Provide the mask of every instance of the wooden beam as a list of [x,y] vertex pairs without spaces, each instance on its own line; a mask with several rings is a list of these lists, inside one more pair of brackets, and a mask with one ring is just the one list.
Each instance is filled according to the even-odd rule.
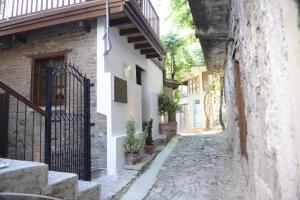
[[128,43],[142,42],[145,41],[146,42],[147,41],[144,36],[136,36],[134,37],[129,37],[128,39]]
[[149,54],[156,53],[156,50],[152,48],[153,49],[143,49],[141,50],[141,54]]
[[120,35],[123,36],[133,34],[140,33],[138,29],[136,28],[131,28],[127,29],[120,29]]
[[135,49],[146,49],[144,48],[148,49],[146,48],[152,48],[152,46],[148,43],[141,43],[133,45],[135,46]]
[[[77,21],[95,18],[99,16],[105,15],[105,4],[101,1],[93,1],[81,5],[68,7],[56,10],[44,12],[43,13],[21,18],[19,19],[15,19],[3,22],[0,22],[0,37],[10,35],[17,33],[53,26]],[[120,3],[114,5],[114,7],[110,7],[110,12],[115,13],[120,12]],[[87,4],[92,4],[92,7],[87,8]]]
[[156,53],[154,54],[147,54],[146,57],[148,59],[152,58],[156,58],[160,57],[160,55]]
[[118,19],[114,19],[110,20],[110,26],[116,26],[124,24],[130,24],[131,22],[129,18],[120,18]]

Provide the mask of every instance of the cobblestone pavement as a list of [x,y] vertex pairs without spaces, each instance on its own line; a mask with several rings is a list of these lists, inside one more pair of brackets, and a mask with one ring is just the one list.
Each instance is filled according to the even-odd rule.
[[179,142],[165,163],[164,163],[157,180],[145,199],[148,200],[235,200],[242,199],[239,194],[237,182],[238,176],[237,171],[239,164],[231,158],[231,154],[226,145],[224,133],[220,133],[218,134],[200,135],[183,137]]

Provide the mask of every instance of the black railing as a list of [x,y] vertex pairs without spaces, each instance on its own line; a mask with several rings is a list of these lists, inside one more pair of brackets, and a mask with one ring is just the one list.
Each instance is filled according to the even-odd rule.
[[47,143],[46,151],[47,163],[51,170],[69,172],[78,174],[79,178],[85,180],[91,180],[91,152],[90,129],[90,80],[77,69],[74,65],[69,64],[65,64],[52,68],[48,66],[47,73],[47,97],[46,110],[49,117],[46,118],[46,145]]
[[135,0],[135,1],[145,17],[152,28],[159,37],[160,31],[160,22],[159,17],[153,5],[150,0]]
[[15,18],[41,12],[55,9],[69,6],[86,2],[86,0],[0,0],[0,20],[8,20],[12,18]]
[[13,159],[22,160],[44,162],[45,160],[44,150],[45,146],[45,121],[47,114],[46,112],[38,107],[18,93],[0,81],[0,121],[1,133],[0,135],[1,139],[0,143],[1,148],[0,153],[0,157],[4,157]]

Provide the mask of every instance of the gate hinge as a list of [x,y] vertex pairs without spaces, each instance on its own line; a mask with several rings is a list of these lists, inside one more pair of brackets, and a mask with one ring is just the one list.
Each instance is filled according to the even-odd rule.
[[90,123],[90,126],[95,126],[95,123]]
[[90,86],[90,87],[94,87],[95,85],[95,83],[91,83]]

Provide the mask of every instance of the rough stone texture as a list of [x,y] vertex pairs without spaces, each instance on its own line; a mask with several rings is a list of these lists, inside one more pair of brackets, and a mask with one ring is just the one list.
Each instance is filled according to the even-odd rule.
[[139,173],[139,171],[133,170],[120,170],[118,174],[118,175],[111,176],[113,175],[102,175],[100,178],[93,180],[93,182],[101,184],[101,199],[105,200],[112,199],[119,199],[118,196],[122,194],[123,190],[126,190],[129,185],[135,180]]
[[99,168],[106,168],[106,117],[96,112],[96,36],[96,23],[92,22],[92,28],[90,33],[88,33],[76,23],[42,29],[31,32],[23,33],[22,36],[26,37],[27,43],[25,44],[15,41],[10,49],[0,50],[0,80],[30,100],[30,94],[32,70],[32,59],[31,55],[43,55],[43,54],[59,52],[68,49],[72,50],[67,55],[67,62],[73,63],[91,79],[91,83],[95,83],[95,86],[91,88],[91,121],[97,125],[91,128],[92,154],[92,171],[94,177],[98,175],[100,171]]
[[[25,193],[29,195],[40,195],[54,197],[67,200],[85,199],[90,200],[100,200],[100,185],[94,182],[78,181],[78,175],[69,173],[65,173],[52,171],[48,171],[48,166],[44,164],[33,162],[23,161],[4,159],[0,159],[0,163],[7,163],[8,165],[6,168],[0,169],[0,193]],[[16,195],[11,196],[0,194],[0,199],[22,199],[26,198],[21,194],[18,198]]]
[[206,63],[209,70],[217,71],[222,70],[226,61],[226,41],[228,37],[228,22],[227,22],[230,5],[230,0],[209,0],[211,1],[203,0],[189,0],[189,2],[193,17],[196,29],[196,36],[199,37],[205,58]]
[[238,160],[233,160],[231,152],[227,145],[226,138],[223,133],[212,134],[183,137],[169,157],[164,163],[158,176],[158,179],[146,198],[146,200],[184,200],[213,199],[232,200],[243,199],[241,195],[242,193],[237,186],[243,184],[245,184],[239,180],[240,169],[241,170]]
[[[248,1],[232,1],[231,15],[229,19],[229,25],[230,34],[236,41],[228,43],[227,65],[225,69],[225,93],[227,109],[227,127],[228,139],[234,152],[234,157],[241,158],[240,150],[239,125],[243,117],[238,115],[236,96],[235,80],[238,80],[234,73],[234,60],[238,61],[240,66],[240,74],[241,88],[244,95],[245,104],[244,106],[247,125],[247,133],[246,150],[249,158],[242,156],[243,176],[239,177],[248,183],[247,188],[239,184],[240,190],[244,190],[243,199],[272,199],[293,200],[299,198],[299,148],[299,129],[295,130],[295,124],[299,124],[299,116],[292,105],[293,99],[299,106],[298,90],[299,90],[299,54],[294,54],[294,50],[290,48],[289,39],[299,52],[299,28],[297,31],[297,11],[296,4],[292,1],[265,1],[246,0]],[[291,81],[294,73],[298,73],[295,83]],[[288,73],[293,67],[298,70],[292,73]],[[286,29],[290,26],[292,31]]]
[[48,173],[48,186],[47,195],[50,196],[63,199],[70,200],[76,199],[77,195],[77,192],[78,176],[75,174],[58,172],[50,171]]
[[78,181],[78,194],[77,199],[80,200],[95,200],[99,199],[100,200],[101,191],[100,186],[98,183],[83,181]]
[[1,162],[9,163],[9,168],[0,169],[0,192],[17,192],[21,193],[42,194],[46,190],[45,185],[46,187],[47,181],[47,176],[48,166],[44,164],[32,162],[19,161],[15,160],[4,159],[0,159]]

